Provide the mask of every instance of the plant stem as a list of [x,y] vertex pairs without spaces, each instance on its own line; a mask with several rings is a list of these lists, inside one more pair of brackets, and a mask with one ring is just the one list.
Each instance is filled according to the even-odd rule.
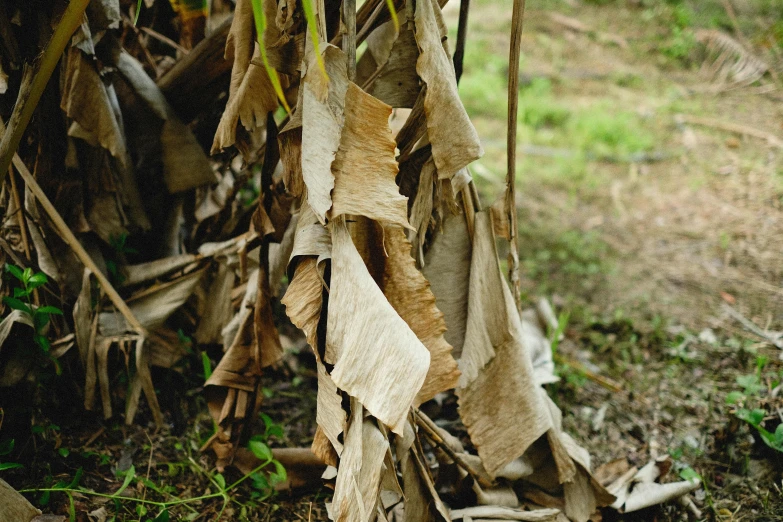
[[28,69],[25,73],[13,113],[8,123],[8,127],[0,142],[0,173],[5,173],[10,165],[14,154],[51,75],[71,37],[82,22],[84,12],[90,0],[71,0],[55,30],[40,60],[33,66],[32,71]]

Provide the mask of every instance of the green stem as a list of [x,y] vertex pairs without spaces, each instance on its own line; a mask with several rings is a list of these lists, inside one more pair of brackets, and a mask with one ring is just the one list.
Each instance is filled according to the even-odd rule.
[[31,493],[50,492],[71,494],[78,493],[102,498],[122,500],[164,508],[217,498],[222,498],[229,501],[227,494],[238,486],[248,478],[269,465],[272,461],[270,460],[263,463],[224,489],[217,492],[195,497],[164,502],[141,499],[133,497],[124,497],[113,494],[100,493],[80,488],[55,487],[53,488],[32,488],[19,490],[20,493]]
[[55,30],[40,60],[34,67],[34,75],[31,81],[23,81],[14,110],[0,144],[0,172],[7,172],[19,143],[53,71],[57,64],[72,35],[82,22],[84,12],[90,0],[71,0]]

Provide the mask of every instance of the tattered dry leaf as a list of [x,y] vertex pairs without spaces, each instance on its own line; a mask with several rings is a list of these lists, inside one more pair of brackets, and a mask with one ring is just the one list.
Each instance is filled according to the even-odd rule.
[[[206,269],[199,269],[176,279],[172,281],[153,286],[138,293],[127,300],[129,306],[134,315],[145,328],[150,329],[162,325],[164,321],[188,299],[204,274]],[[102,312],[99,316],[99,327],[101,335],[106,337],[123,334],[133,330],[119,312]]]
[[122,51],[118,56],[117,65],[118,70],[125,80],[132,86],[136,93],[153,111],[164,122],[161,133],[162,156],[166,186],[172,194],[215,183],[217,179],[207,157],[190,128],[182,122],[169,105],[160,89],[144,70],[141,64],[126,51]]
[[447,328],[444,337],[454,348],[453,356],[458,359],[463,352],[468,309],[468,290],[470,278],[472,247],[465,216],[461,215],[448,215],[437,230],[428,250],[422,270],[436,299],[436,306],[443,312]]
[[15,324],[24,324],[32,328],[33,324],[32,317],[26,312],[22,310],[12,310],[0,323],[0,351],[11,332],[12,329]]
[[327,44],[321,54],[329,79],[326,83],[314,58],[309,64],[303,80],[302,111],[302,145],[301,156],[303,181],[307,189],[307,201],[321,223],[325,223],[326,214],[332,206],[331,193],[335,183],[332,166],[339,147],[344,120],[344,112],[346,93],[348,88],[347,65],[347,57],[340,49]]
[[396,437],[396,455],[400,462],[405,498],[404,512],[406,520],[433,522],[450,521],[448,510],[439,497],[425,460],[413,426],[414,420],[410,414],[406,420],[402,437]]
[[420,90],[420,79],[416,70],[416,63],[419,53],[413,30],[409,26],[406,13],[399,13],[399,33],[392,21],[386,22],[370,34],[367,39],[367,50],[362,56],[357,67],[357,82],[361,85],[368,83],[367,92],[395,108],[411,108],[415,103]]
[[[423,166],[420,172],[418,188],[416,194],[410,213],[410,223],[415,232],[410,232],[409,237],[414,245],[422,266],[426,266],[425,260],[420,258],[423,253],[423,246],[426,238],[426,234],[432,214],[433,208],[434,186],[436,175],[434,162],[430,159]],[[449,253],[453,256],[453,251]]]
[[0,477],[0,522],[28,522],[36,516],[41,514],[41,511],[36,508],[24,497]]
[[73,47],[68,50],[67,64],[61,102],[61,107],[74,122],[68,133],[71,137],[76,135],[94,146],[100,146],[109,151],[112,156],[121,162],[126,162],[126,147],[121,128],[112,108],[107,89],[90,58],[77,48]]
[[81,290],[73,309],[74,327],[77,345],[79,349],[81,359],[83,363],[87,363],[87,358],[90,351],[92,312],[91,272],[86,267],[83,274]]
[[370,275],[353,243],[345,225],[333,222],[332,235],[333,243],[331,280],[326,339],[326,362],[335,365],[331,375],[337,386],[360,401],[368,411],[399,435],[402,431],[406,415],[423,383],[429,368],[430,356],[427,349],[389,303]]
[[446,36],[437,20],[441,10],[436,0],[417,0],[415,15],[416,39],[420,52],[416,68],[419,75],[427,86],[424,104],[429,141],[432,145],[432,153],[440,178],[452,177],[456,172],[481,156],[483,152],[477,133],[470,120],[458,95],[455,74],[451,57],[441,43]]
[[514,521],[539,522],[554,522],[557,518],[557,516],[560,511],[556,509],[543,509],[525,510],[500,506],[494,506],[487,505],[466,508],[455,510],[451,510],[450,514],[453,520],[465,519],[469,518],[474,520],[483,519]]
[[322,280],[318,273],[317,262],[314,257],[307,257],[299,261],[290,284],[281,302],[286,308],[286,313],[296,327],[304,332],[308,342],[318,358],[317,327],[321,312],[323,285]]
[[637,511],[654,505],[661,504],[680,497],[694,491],[700,487],[700,482],[695,479],[662,484],[654,483],[640,483],[635,486],[626,500],[623,507],[620,511],[626,513]]
[[395,180],[398,170],[395,154],[395,144],[388,123],[392,108],[367,93],[353,83],[349,83],[345,97],[344,124],[339,147],[332,165],[334,177],[334,189],[332,195],[333,208],[329,215],[331,219],[347,214],[364,216],[374,220],[408,227],[407,212],[407,197],[400,195]]
[[524,453],[530,445],[552,426],[548,409],[535,382],[531,361],[523,345],[519,316],[510,291],[500,272],[491,221],[488,213],[479,211],[476,215],[469,292],[468,314],[465,342],[460,363],[462,375],[457,393],[459,398],[460,414],[489,474],[493,477],[507,464]]
[[343,453],[342,435],[345,429],[347,421],[347,416],[342,407],[342,398],[338,389],[327,372],[323,362],[317,360],[318,381],[317,404],[316,419],[318,426],[322,429],[324,434],[331,444],[335,453],[339,456]]
[[194,337],[201,344],[219,343],[221,339],[221,330],[231,321],[232,309],[232,302],[231,295],[235,285],[236,277],[234,266],[238,261],[228,258],[218,261],[217,270],[209,287],[204,309]]
[[278,133],[278,139],[281,164],[283,168],[282,178],[287,191],[294,197],[300,197],[304,189],[304,184],[302,172],[302,123],[301,110],[302,104],[301,99],[304,89],[299,89],[300,97],[299,102],[293,112],[289,121]]
[[455,387],[460,374],[456,362],[451,354],[452,348],[442,336],[447,329],[442,313],[437,309],[434,297],[424,276],[416,269],[414,261],[410,254],[411,246],[400,227],[390,226],[384,228],[384,245],[388,254],[381,286],[388,301],[430,352],[430,363],[427,376],[416,398],[415,405],[421,404],[432,398],[438,393]]
[[325,226],[321,224],[314,212],[307,203],[303,201],[300,210],[294,237],[294,243],[289,262],[300,256],[314,256],[318,258],[319,262],[331,256],[331,235]]
[[335,522],[348,522],[372,520],[379,494],[381,474],[384,460],[389,448],[388,440],[378,428],[371,417],[364,418],[364,409],[357,400],[352,400],[351,423],[346,434],[345,445],[340,461],[331,508],[332,518]]
[[[251,0],[237,0],[232,24],[226,44],[225,58],[233,60],[232,73],[229,92],[229,99],[216,132],[212,147],[212,154],[232,145],[236,142],[236,129],[239,121],[249,132],[266,126],[267,114],[278,106],[278,99],[268,75],[264,67],[251,62],[253,58],[260,57],[259,47],[254,38],[254,21]],[[265,11],[269,11],[271,2],[264,2]]]
[[283,358],[284,353],[278,331],[275,325],[271,299],[271,293],[269,289],[269,280],[263,263],[259,270],[259,275],[257,281],[257,296],[254,309],[254,343],[257,354],[255,358],[258,364],[256,371],[260,376],[261,368],[273,365]]

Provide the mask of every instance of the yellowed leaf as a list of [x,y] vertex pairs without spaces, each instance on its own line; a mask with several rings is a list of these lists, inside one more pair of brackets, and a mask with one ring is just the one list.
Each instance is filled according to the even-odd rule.
[[426,279],[415,267],[415,263],[410,254],[411,246],[400,227],[390,226],[384,229],[384,245],[388,253],[381,288],[392,306],[430,352],[430,363],[428,373],[415,401],[416,406],[432,398],[438,393],[455,387],[460,374],[456,362],[452,356],[452,348],[443,337],[446,327],[443,315],[437,308],[434,296]]
[[396,224],[409,228],[407,217],[407,198],[401,195],[395,181],[398,169],[395,157],[395,145],[388,122],[392,108],[367,93],[353,83],[349,83],[345,99],[345,121],[339,147],[332,167],[335,183],[332,197],[333,207],[329,217],[333,219],[344,214],[361,215],[377,221]]
[[326,339],[326,362],[335,365],[331,377],[338,387],[357,399],[377,418],[396,433],[401,434],[407,413],[420,389],[428,372],[430,360],[429,352],[387,300],[371,276],[356,249],[345,225],[335,222],[332,226],[333,247],[331,280]]

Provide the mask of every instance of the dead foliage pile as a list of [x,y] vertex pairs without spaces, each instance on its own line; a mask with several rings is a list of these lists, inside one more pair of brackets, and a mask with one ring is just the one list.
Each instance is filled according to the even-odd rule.
[[[111,419],[124,398],[124,422],[133,424],[144,398],[155,423],[165,425],[149,367],[173,368],[187,352],[180,333],[189,332],[199,347],[220,345],[222,357],[203,387],[217,429],[202,450],[214,452],[217,468],[253,469],[258,461],[246,447],[263,400],[260,379],[303,334],[314,354],[318,370],[317,417],[311,452],[326,466],[322,476],[334,491],[327,509],[332,520],[590,520],[603,505],[630,511],[693,491],[699,482],[654,483],[667,469],[661,462],[599,481],[591,474],[590,457],[561,427],[561,413],[540,385],[555,380],[545,318],[519,308],[514,182],[517,75],[523,2],[514,2],[510,57],[509,166],[505,196],[489,208],[481,208],[468,166],[483,154],[480,140],[459,98],[456,83],[466,31],[461,27],[455,68],[439,1],[429,0],[345,2],[237,1],[234,10],[216,3],[213,20],[183,4],[177,17],[166,17],[167,4],[150,1],[137,29],[118,0],[91,1],[51,74],[3,187],[3,251],[8,263],[43,271],[51,283],[33,295],[30,310],[8,315],[2,326],[2,387],[14,387],[27,378],[35,363],[10,340],[41,333],[54,340],[46,357],[78,370],[84,407]],[[46,56],[25,76],[20,69],[37,54],[38,43],[19,38],[39,21],[41,43],[66,5],[44,14],[13,0],[0,6],[3,90],[21,93],[12,115],[8,93],[1,108],[9,127],[0,150],[10,160],[12,136],[25,130],[24,107],[47,63]],[[460,441],[418,408],[428,401],[441,401],[453,392],[458,399],[460,418],[470,440]],[[60,305],[66,316],[53,318],[44,333],[29,319],[34,307]],[[510,286],[499,264],[498,245],[509,254]],[[117,389],[114,373],[125,369],[131,377],[126,391]]]

